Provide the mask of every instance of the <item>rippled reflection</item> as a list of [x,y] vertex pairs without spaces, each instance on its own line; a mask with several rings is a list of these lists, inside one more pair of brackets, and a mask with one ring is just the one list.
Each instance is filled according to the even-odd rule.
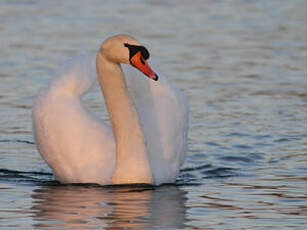
[[183,228],[186,221],[185,216],[186,211],[185,204],[185,192],[174,186],[165,186],[157,188],[147,187],[112,187],[90,186],[46,186],[35,190],[31,196],[33,200],[33,204],[32,209],[35,214],[33,218],[36,222],[34,226],[37,229],[96,229],[100,228],[109,229],[150,229],[154,227],[159,228]]

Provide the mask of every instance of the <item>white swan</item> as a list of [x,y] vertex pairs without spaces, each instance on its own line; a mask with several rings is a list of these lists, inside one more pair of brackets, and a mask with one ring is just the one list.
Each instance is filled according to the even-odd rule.
[[[83,183],[114,184],[145,183],[151,184],[174,183],[183,162],[186,149],[188,122],[188,107],[184,95],[179,91],[171,86],[165,77],[157,75],[149,66],[146,61],[149,57],[147,49],[129,35],[116,35],[103,42],[97,55],[80,55],[69,60],[61,69],[51,81],[47,87],[41,90],[36,100],[32,113],[34,134],[39,152],[53,171],[56,179],[63,183]],[[94,83],[97,76],[101,87],[112,125],[112,129],[84,109],[80,101],[82,95],[86,93]],[[131,65],[135,67],[154,81],[142,77],[140,72],[136,71]],[[120,63],[129,65],[122,65],[127,77],[124,76]]]

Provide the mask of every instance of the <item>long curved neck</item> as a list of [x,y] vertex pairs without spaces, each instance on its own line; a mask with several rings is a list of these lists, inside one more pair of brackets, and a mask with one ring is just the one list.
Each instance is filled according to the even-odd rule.
[[116,143],[117,158],[115,171],[114,171],[112,179],[112,184],[133,183],[152,183],[153,181],[150,165],[147,157],[147,153],[145,141],[137,111],[134,104],[129,96],[122,70],[119,64],[112,62],[107,59],[99,52],[96,59],[98,78],[109,114]]

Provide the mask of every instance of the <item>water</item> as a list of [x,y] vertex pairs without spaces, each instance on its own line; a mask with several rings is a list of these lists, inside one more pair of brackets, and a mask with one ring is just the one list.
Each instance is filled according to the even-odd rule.
[[[68,1],[2,0],[0,4],[0,167],[0,228],[9,230],[16,229],[239,229],[303,229],[307,222],[307,70],[307,3],[303,0],[282,1],[250,0],[216,1]],[[191,117],[190,121],[189,148],[186,160],[176,184],[158,187],[142,186],[103,187],[94,185],[63,186],[54,181],[49,169],[39,155],[33,142],[31,124],[31,106],[38,89],[44,85],[63,60],[80,52],[97,50],[102,40],[111,35],[120,32],[131,34],[144,43],[159,64],[156,68],[184,91],[190,102]],[[100,105],[100,93],[96,91],[85,97],[85,104],[106,120],[107,115]]]

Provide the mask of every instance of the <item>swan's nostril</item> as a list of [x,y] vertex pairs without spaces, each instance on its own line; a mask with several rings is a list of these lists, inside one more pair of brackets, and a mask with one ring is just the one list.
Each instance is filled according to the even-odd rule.
[[140,60],[143,65],[145,65],[145,62],[143,58],[141,56]]

